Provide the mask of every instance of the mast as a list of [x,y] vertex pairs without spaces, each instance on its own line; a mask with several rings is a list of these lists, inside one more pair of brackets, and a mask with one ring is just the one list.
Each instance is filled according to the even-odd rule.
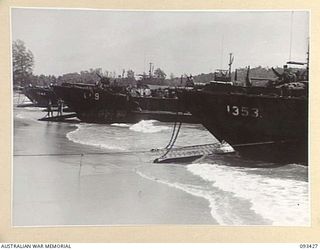
[[310,55],[309,48],[310,50],[309,46],[310,46],[309,40],[309,36],[308,38],[308,42],[307,46],[308,44],[307,49],[307,72],[309,72],[309,57]]
[[224,36],[222,33],[221,42],[221,49],[220,47],[221,51],[221,55],[219,56],[221,56],[220,61],[220,68],[224,67],[223,66],[223,51],[224,49],[223,44],[224,40],[223,42],[224,38]]
[[291,61],[292,46],[292,42],[293,28],[293,12],[294,14],[293,10],[291,13],[290,28],[290,40],[289,55],[289,61]]
[[152,78],[153,70],[153,64],[151,61],[149,64],[149,77]]
[[231,72],[232,68],[231,67],[234,60],[234,58],[233,53],[229,53],[229,65],[228,63],[229,67],[229,72],[228,72],[230,80],[231,80]]

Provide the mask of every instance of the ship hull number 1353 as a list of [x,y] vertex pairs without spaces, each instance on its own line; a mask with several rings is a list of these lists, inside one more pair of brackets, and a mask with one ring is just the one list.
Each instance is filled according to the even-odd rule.
[[242,106],[231,105],[227,105],[226,107],[227,113],[232,115],[235,116],[250,117],[259,118],[261,117],[260,110],[257,108],[253,108]]

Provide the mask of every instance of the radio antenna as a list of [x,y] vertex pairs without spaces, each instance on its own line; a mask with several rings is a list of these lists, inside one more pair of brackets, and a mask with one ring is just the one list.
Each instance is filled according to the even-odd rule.
[[223,66],[223,54],[224,46],[223,48],[224,39],[224,35],[222,35],[221,40],[221,51],[220,66],[221,70]]
[[292,44],[293,26],[293,13],[294,13],[292,10],[291,14],[290,29],[290,42],[289,57],[289,61],[291,61]]

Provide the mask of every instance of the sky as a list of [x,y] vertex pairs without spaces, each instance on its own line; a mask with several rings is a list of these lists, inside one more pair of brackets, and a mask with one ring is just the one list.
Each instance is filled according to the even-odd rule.
[[34,74],[56,75],[95,68],[100,68],[120,74],[124,70],[132,69],[137,74],[149,71],[149,61],[153,63],[155,68],[161,68],[168,76],[172,73],[176,76],[183,74],[196,74],[212,72],[217,69],[228,69],[229,53],[233,53],[234,57],[233,69],[248,66],[255,67],[260,65],[265,67],[282,66],[289,60],[305,62],[308,44],[309,30],[309,12],[303,11],[134,11],[59,9],[13,8],[11,13],[12,41],[19,39],[25,42],[26,47],[31,50],[34,56]]

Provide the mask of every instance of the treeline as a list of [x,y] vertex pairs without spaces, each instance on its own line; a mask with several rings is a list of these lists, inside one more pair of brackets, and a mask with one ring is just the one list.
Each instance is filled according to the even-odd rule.
[[[66,82],[71,83],[80,83],[95,84],[99,81],[101,77],[108,77],[112,79],[122,79],[122,83],[131,84],[135,82],[135,76],[134,71],[130,69],[126,71],[124,69],[121,75],[116,75],[116,72],[107,71],[103,72],[101,68],[85,70],[78,72],[73,72],[64,74],[59,76],[51,75],[37,75],[33,73],[34,63],[34,57],[32,52],[27,48],[22,40],[17,40],[12,42],[12,58],[13,80],[13,86],[21,86],[23,87],[29,85],[47,86],[51,84],[61,84]],[[159,77],[163,77],[162,73],[165,73],[159,69],[154,72],[159,74]]]
[[38,75],[30,74],[28,78],[27,85],[48,86],[51,84],[62,84],[63,82],[76,83],[88,83],[93,84],[100,79],[99,78],[95,73],[90,73],[90,71],[81,71],[80,73],[74,72],[76,73],[68,73],[61,76],[49,75],[43,75],[45,74]]
[[[261,66],[257,66],[259,67],[250,68],[249,73],[249,77],[254,79],[255,78],[275,79],[276,77],[274,73],[271,68],[265,68]],[[233,71],[232,70],[231,77],[232,81],[233,81],[237,80],[238,84],[243,85],[245,84],[248,71],[248,68],[240,68]],[[192,76],[194,80],[195,83],[207,83],[214,80],[215,75],[214,71],[209,73],[200,73],[202,74]],[[186,80],[190,75],[184,74],[182,77],[182,79],[178,77],[169,79],[166,79],[165,81],[167,85],[172,85],[176,86],[185,84]],[[269,80],[252,80],[251,78],[253,85],[263,85]],[[281,74],[282,72],[283,74],[283,68],[277,67],[275,67],[275,70]]]
[[[33,75],[34,59],[32,52],[26,48],[24,42],[20,40],[17,40],[12,43],[13,49],[13,82],[14,86],[25,86],[30,85],[47,86],[51,84],[55,84],[59,85],[63,83],[78,83],[95,84],[99,81],[101,77],[107,77],[111,79],[111,82],[116,82],[120,84],[127,85],[136,84],[139,77],[146,79],[152,77],[154,81],[150,81],[149,84],[153,84],[171,86],[179,86],[184,85],[187,79],[190,75],[185,74],[182,76],[175,77],[171,72],[170,79],[167,78],[167,74],[158,67],[154,72],[149,72],[149,74],[144,73],[138,77],[137,77],[132,69],[127,70],[123,70],[121,74],[117,76],[116,72],[104,71],[100,68],[85,70],[78,72],[67,73],[59,76],[51,75]],[[265,68],[260,66],[250,69],[250,77],[269,78],[276,78],[273,72],[270,68]],[[193,76],[194,82],[202,83],[206,83],[214,80],[214,73],[201,73],[201,74]],[[247,74],[247,68],[241,68],[232,72],[232,80],[234,80],[237,74],[237,81],[244,84]],[[282,68],[275,68],[280,73],[284,72]]]
[[[96,69],[91,69],[78,72],[68,73],[64,74],[60,76],[48,75],[36,75],[30,74],[26,83],[33,85],[40,86],[48,86],[51,84],[55,84],[60,85],[63,83],[77,83],[96,84],[100,80],[100,76],[109,77],[111,80],[111,82],[116,82],[123,85],[135,85],[137,81],[132,70],[129,70],[130,74],[119,75],[115,77],[113,71],[112,73],[105,71],[103,74],[102,68]],[[180,77],[173,77],[169,79],[165,79],[155,78],[155,80],[150,82],[158,85],[175,86],[181,86],[185,85],[187,79],[190,75],[185,74]],[[260,67],[251,68],[249,74],[250,78],[276,78],[271,68],[266,68],[259,66]],[[198,75],[193,76],[194,82],[199,83],[207,83],[214,80],[214,72],[208,73],[202,73]],[[237,81],[241,83],[245,83],[247,74],[247,68],[241,68],[237,70]],[[276,70],[280,73],[282,73],[284,69],[276,67]],[[236,79],[235,78],[235,71],[232,72],[232,80]],[[257,83],[253,85],[259,85],[259,81]],[[260,81],[260,83],[264,83],[264,81]],[[148,77],[146,74],[144,77]]]
[[[267,78],[272,79],[277,78],[271,68],[265,68],[261,66],[257,66],[259,67],[250,68],[249,75],[250,78]],[[231,75],[231,79],[235,81],[235,76],[237,81],[241,83],[245,83],[248,71],[248,68],[240,68],[235,70],[234,70]],[[203,73],[193,77],[195,82],[206,83],[212,81],[214,78],[214,73]],[[275,67],[275,70],[280,73],[283,73],[283,68]]]

